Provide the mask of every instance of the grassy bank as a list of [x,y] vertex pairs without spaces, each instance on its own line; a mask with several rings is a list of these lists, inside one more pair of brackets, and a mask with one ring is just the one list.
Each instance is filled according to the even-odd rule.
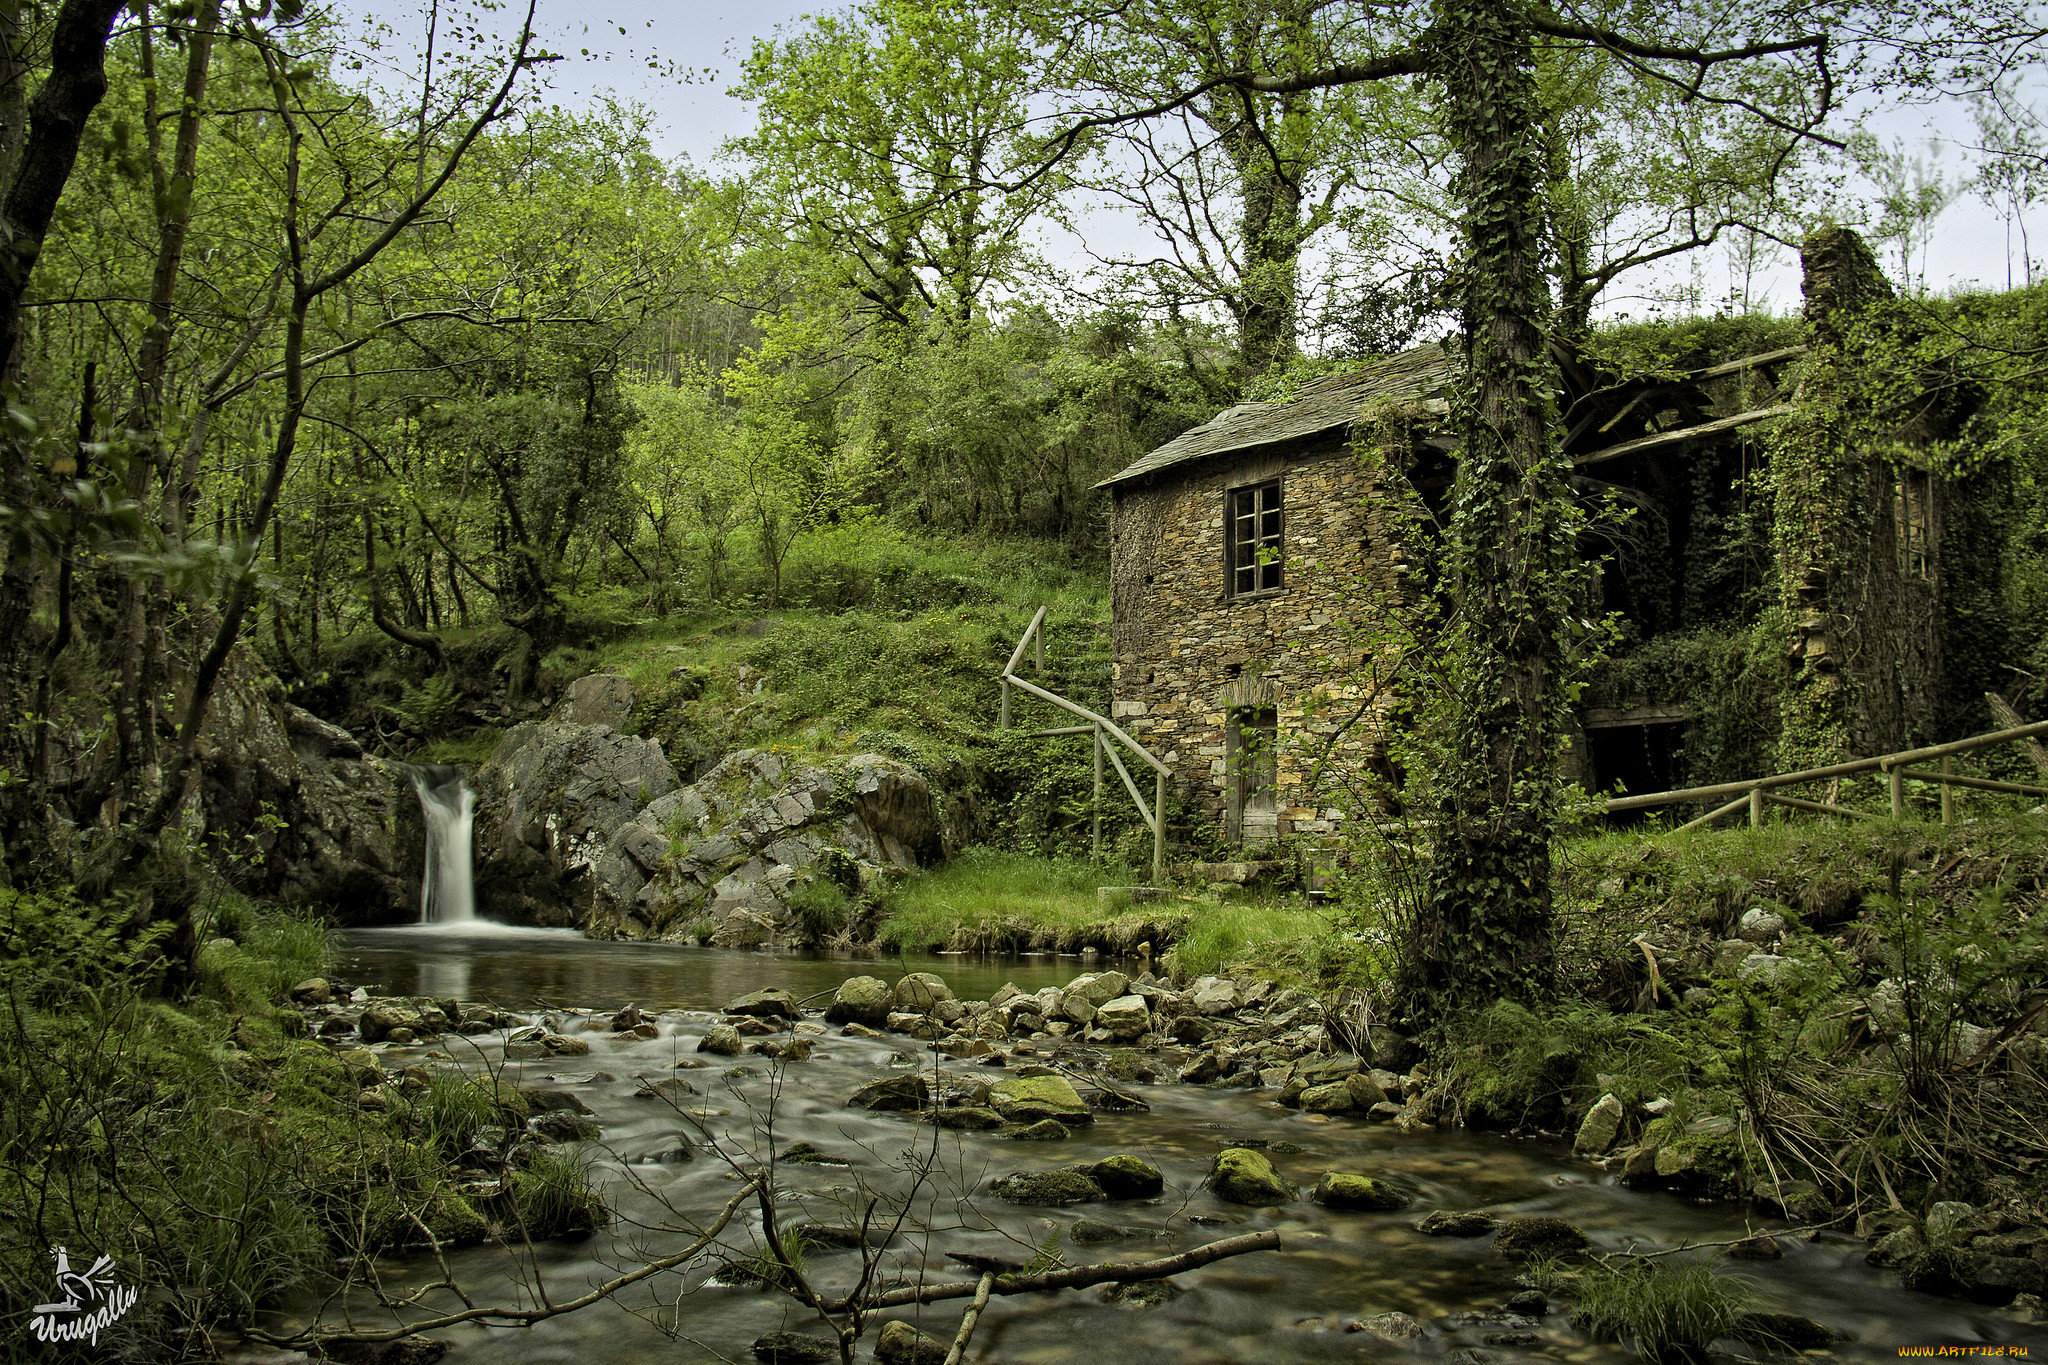
[[210,1332],[242,1325],[284,1291],[359,1271],[388,1248],[471,1243],[523,1228],[544,1236],[565,1191],[589,1201],[582,1173],[538,1165],[508,1173],[497,1196],[464,1197],[455,1165],[482,1131],[503,1122],[499,1092],[429,1067],[387,1077],[367,1050],[337,1051],[306,1037],[307,1018],[286,1002],[291,986],[324,970],[329,934],[321,922],[218,894],[210,904],[210,937],[189,980],[168,980],[152,934],[116,908],[85,906],[62,893],[0,890],[0,1320],[11,1341],[25,1341],[29,1308],[50,1298],[53,1247],[66,1246],[80,1269],[101,1253],[113,1257],[119,1282],[144,1293],[105,1349],[118,1358],[164,1360],[211,1357]]
[[1134,905],[1126,898],[1102,898],[1098,888],[1140,885],[1147,877],[1128,867],[975,848],[946,864],[908,877],[881,902],[876,938],[891,949],[943,949],[992,952],[1097,950],[1132,954],[1147,946],[1165,969],[1187,978],[1241,966],[1248,970],[1285,971],[1306,948],[1334,932],[1329,916],[1294,895],[1276,892],[1223,900],[1215,894],[1184,891]]

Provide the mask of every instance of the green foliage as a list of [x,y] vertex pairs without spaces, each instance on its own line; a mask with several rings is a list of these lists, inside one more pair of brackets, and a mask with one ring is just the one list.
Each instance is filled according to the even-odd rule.
[[1598,1073],[1626,1077],[1627,1099],[1648,1098],[1662,1086],[1687,1076],[1690,1059],[1684,1046],[1656,1021],[1574,1002],[1543,1010],[1503,1001],[1453,1015],[1446,1023],[1455,1079],[1468,1122],[1476,1126],[1558,1128],[1589,1099]]
[[140,984],[155,972],[172,926],[162,922],[150,923],[145,915],[116,903],[86,904],[67,887],[30,890],[0,886],[0,990],[30,1002],[53,999],[75,989],[94,992]]
[[265,1013],[283,1002],[292,986],[324,971],[333,947],[333,928],[318,910],[264,906],[231,892],[223,892],[216,897],[212,930],[233,940],[232,946],[203,947],[197,965],[199,982],[207,995],[233,1008]]
[[578,1151],[541,1147],[522,1157],[523,1166],[510,1177],[516,1220],[524,1235],[535,1240],[592,1230],[607,1221],[609,1213],[600,1197],[591,1189],[591,1158]]
[[420,686],[406,685],[400,700],[387,704],[386,709],[412,732],[419,735],[432,735],[443,730],[454,715],[459,699],[454,679],[446,674],[436,674]]
[[848,931],[857,904],[840,883],[828,877],[817,876],[802,882],[786,895],[785,900],[808,942],[822,942]]
[[1750,1301],[1749,1283],[1706,1263],[1676,1263],[1666,1260],[1625,1260],[1618,1264],[1599,1264],[1579,1276],[1574,1320],[1598,1338],[1625,1341],[1654,1365],[1677,1365],[1704,1360],[1712,1343],[1731,1333],[1738,1315]]
[[1687,708],[1681,785],[1702,785],[1760,775],[1771,771],[1777,755],[1779,689],[1782,682],[1782,621],[1773,610],[1746,626],[1706,628],[1663,636],[1603,661],[1594,667],[1587,689],[1588,705],[1625,707],[1656,699],[1685,697]]

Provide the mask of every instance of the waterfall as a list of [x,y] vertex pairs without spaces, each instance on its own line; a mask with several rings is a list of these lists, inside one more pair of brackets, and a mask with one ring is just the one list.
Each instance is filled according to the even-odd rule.
[[475,921],[473,846],[474,794],[460,769],[445,765],[405,765],[420,800],[426,831],[425,862],[422,889],[422,923],[454,924]]

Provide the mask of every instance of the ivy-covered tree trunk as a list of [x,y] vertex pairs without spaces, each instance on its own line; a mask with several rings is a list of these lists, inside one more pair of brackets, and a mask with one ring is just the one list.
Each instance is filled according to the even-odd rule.
[[[1298,337],[1297,295],[1302,236],[1302,196],[1299,165],[1276,163],[1268,141],[1246,132],[1234,139],[1232,150],[1242,183],[1243,264],[1239,310],[1241,365],[1244,384],[1285,368],[1295,355]],[[1306,114],[1283,99],[1278,110],[1276,137],[1284,144],[1301,133],[1291,125],[1304,121]]]
[[1444,763],[1437,777],[1438,823],[1424,909],[1415,926],[1409,961],[1423,1004],[1528,996],[1541,990],[1554,971],[1550,847],[1559,796],[1570,608],[1583,573],[1575,551],[1576,516],[1556,425],[1555,379],[1546,348],[1551,309],[1541,244],[1544,156],[1531,31],[1523,5],[1495,0],[1439,0],[1430,54],[1444,91],[1448,132],[1461,160],[1454,191],[1461,208],[1463,310],[1469,377],[1453,403],[1462,442],[1447,552],[1456,610],[1446,632],[1448,686],[1437,707]]

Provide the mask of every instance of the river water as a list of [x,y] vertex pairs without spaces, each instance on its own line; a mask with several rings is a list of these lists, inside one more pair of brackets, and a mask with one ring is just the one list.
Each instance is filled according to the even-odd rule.
[[[1151,1111],[1103,1115],[1065,1142],[1023,1143],[986,1133],[935,1133],[906,1116],[845,1108],[856,1087],[914,1065],[916,1042],[818,1035],[812,1059],[783,1067],[747,1056],[752,1074],[725,1079],[731,1061],[695,1052],[719,1005],[751,988],[778,984],[804,996],[857,973],[940,972],[962,998],[983,998],[1007,979],[1026,990],[1067,981],[1085,965],[1075,958],[857,960],[589,942],[566,932],[477,929],[462,934],[425,928],[358,932],[344,950],[338,974],[377,993],[462,996],[520,1010],[555,1009],[564,1030],[591,1042],[590,1056],[508,1063],[498,1035],[441,1041],[462,1066],[499,1069],[508,1081],[574,1090],[604,1127],[588,1151],[619,1218],[588,1241],[543,1245],[535,1256],[551,1299],[568,1298],[636,1263],[678,1248],[733,1195],[742,1168],[800,1139],[853,1162],[849,1167],[776,1164],[784,1220],[846,1223],[850,1207],[877,1196],[908,1220],[883,1257],[885,1273],[911,1281],[972,1279],[943,1255],[958,1250],[1025,1262],[1055,1228],[1069,1263],[1168,1254],[1223,1237],[1274,1227],[1284,1245],[1178,1276],[1183,1298],[1143,1311],[1102,1302],[1095,1289],[991,1300],[967,1358],[1010,1365],[1267,1365],[1356,1360],[1628,1361],[1621,1347],[1585,1342],[1557,1312],[1534,1323],[1459,1318],[1496,1313],[1517,1288],[1517,1268],[1479,1239],[1423,1237],[1411,1225],[1430,1208],[1559,1215],[1581,1226],[1602,1251],[1731,1240],[1753,1227],[1781,1232],[1784,1260],[1735,1263],[1764,1304],[1807,1314],[1850,1336],[1834,1359],[1895,1360],[1902,1345],[2048,1346],[2048,1331],[2004,1312],[1901,1291],[1894,1277],[1865,1266],[1860,1242],[1827,1232],[1814,1239],[1738,1207],[1624,1190],[1558,1143],[1446,1132],[1408,1135],[1348,1118],[1307,1115],[1274,1104],[1273,1092],[1127,1083]],[[446,1328],[450,1365],[750,1361],[749,1344],[766,1331],[819,1331],[809,1314],[780,1293],[711,1284],[709,1262],[657,1276],[614,1300],[525,1329]],[[1304,1200],[1274,1211],[1219,1202],[1200,1187],[1217,1148],[1243,1138],[1295,1147],[1273,1158],[1284,1176],[1306,1189],[1327,1169],[1380,1175],[1415,1197],[1411,1209],[1389,1214],[1332,1213]],[[1001,1173],[1060,1168],[1123,1151],[1143,1155],[1167,1176],[1164,1197],[1063,1209],[1017,1208],[972,1194]],[[499,1246],[457,1252],[451,1266],[477,1303],[530,1301],[533,1263]],[[632,1000],[659,1017],[660,1037],[617,1041],[572,1011],[608,1012]],[[666,1102],[633,1096],[643,1079],[684,1077],[703,1094],[680,1102],[717,1137],[715,1153]],[[1342,1325],[1393,1310],[1432,1326],[1424,1340],[1401,1347]],[[807,1270],[825,1292],[844,1292],[859,1266],[856,1252],[813,1250]],[[949,1339],[964,1307],[957,1301],[895,1313]],[[1081,1246],[1065,1234],[1082,1218],[1130,1228],[1132,1240]],[[726,1246],[747,1251],[760,1222],[751,1209],[727,1227]],[[430,1277],[429,1260],[382,1263],[394,1286]],[[945,1070],[962,1080],[1000,1078],[996,1069],[950,1060]],[[694,1161],[660,1163],[682,1133],[700,1144]],[[421,1057],[420,1049],[392,1049],[387,1068]]]

